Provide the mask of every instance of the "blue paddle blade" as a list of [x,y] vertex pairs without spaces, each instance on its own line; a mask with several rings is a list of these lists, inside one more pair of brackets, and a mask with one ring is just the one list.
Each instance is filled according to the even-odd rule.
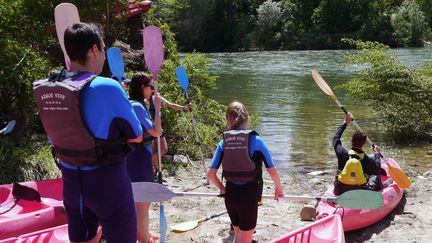
[[188,85],[189,87],[189,82],[186,70],[183,66],[180,66],[176,68],[176,74],[178,81],[179,84],[182,89],[187,93]]
[[164,206],[161,202],[160,205],[160,242],[163,243],[165,242],[166,234],[167,225],[166,224],[166,219],[164,211]]
[[15,120],[12,120],[8,122],[7,126],[0,130],[0,135],[5,135],[11,132],[12,132],[13,128],[14,129],[16,122]]
[[109,67],[112,74],[116,77],[117,81],[121,81],[125,71],[124,62],[121,53],[120,49],[115,47],[112,47],[107,50],[107,58]]

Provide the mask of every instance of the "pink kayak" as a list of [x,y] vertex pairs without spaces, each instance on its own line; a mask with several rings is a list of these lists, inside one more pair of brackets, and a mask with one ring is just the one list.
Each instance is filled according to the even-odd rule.
[[[66,224],[34,232],[21,235],[17,237],[14,237],[3,240],[0,240],[0,243],[69,243],[70,241],[68,235],[68,225]],[[102,232],[101,226],[98,229],[98,235],[100,236]]]
[[316,242],[325,243],[345,243],[344,232],[340,216],[336,214],[316,221],[317,222],[312,223],[301,228],[288,233],[276,239],[269,241],[272,243],[312,243]]
[[[403,194],[403,192],[394,182],[381,191],[384,201],[382,207],[376,210],[337,208],[339,206],[331,202],[319,202],[317,209],[317,219],[324,218],[335,213],[341,216],[344,230],[347,231],[355,230],[369,226],[381,220],[393,210],[397,206],[401,199]],[[387,158],[381,162],[381,166],[388,174],[388,168],[385,162],[386,161],[393,167],[400,168],[398,164],[391,158]],[[333,191],[333,186],[332,184],[323,196],[334,196]],[[380,176],[383,182],[389,178],[389,176]]]
[[62,179],[52,179],[54,180],[35,181],[23,182],[18,184],[32,188],[39,192],[41,198],[41,202],[34,201],[30,201],[23,199],[15,200],[12,194],[13,184],[0,185],[0,240],[18,236],[24,234],[60,225],[67,224],[67,218],[63,203],[63,183]]

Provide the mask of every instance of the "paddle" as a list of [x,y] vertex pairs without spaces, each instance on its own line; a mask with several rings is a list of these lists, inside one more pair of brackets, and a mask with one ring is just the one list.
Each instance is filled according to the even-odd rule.
[[107,59],[110,70],[114,77],[116,77],[117,81],[121,83],[122,80],[124,75],[125,70],[123,57],[122,57],[120,49],[115,47],[112,47],[107,50]]
[[[366,190],[353,190],[346,192],[337,197],[306,196],[285,195],[279,199],[300,201],[309,200],[327,201],[336,203],[345,208],[364,209],[377,209],[381,207],[383,203],[383,196],[378,192]],[[162,202],[170,199],[174,197],[220,197],[219,193],[188,192],[174,192],[163,185],[157,183],[145,182],[134,182],[132,185],[135,202]],[[274,198],[274,195],[263,195],[262,198]]]
[[78,10],[76,6],[70,3],[62,3],[58,5],[57,5],[54,11],[55,22],[57,35],[60,45],[64,55],[65,63],[66,66],[69,71],[70,65],[70,59],[65,49],[64,42],[64,33],[66,29],[66,28],[75,23],[79,23],[80,21]]
[[211,219],[222,215],[228,212],[224,211],[223,212],[217,213],[210,216],[205,217],[198,220],[194,220],[181,223],[171,227],[172,231],[178,233],[185,232],[193,229],[197,227],[199,223],[206,221]]
[[[157,75],[160,68],[164,61],[164,48],[162,38],[162,34],[159,28],[155,26],[146,26],[143,31],[144,53],[145,62],[152,73],[154,82],[154,88],[155,96],[159,96],[157,85]],[[166,234],[166,218],[164,212],[164,207],[161,201],[160,206],[160,242],[164,242]],[[161,158],[160,149],[160,136],[157,136],[157,142],[158,164],[158,182],[162,184]],[[156,108],[156,114],[160,114],[160,106],[158,105],[154,108]],[[160,119],[160,116],[156,116],[156,119]]]
[[185,94],[185,96],[188,102],[189,102],[188,91],[189,82],[186,69],[182,66],[178,66],[176,69],[176,74],[178,81],[180,87],[184,90]]
[[16,124],[16,121],[14,120],[10,120],[12,121],[9,121],[7,125],[2,129],[0,131],[0,135],[5,135],[11,132],[12,132],[12,131],[14,128]]
[[[331,89],[315,68],[313,71],[312,69],[312,75],[314,80],[323,92],[331,97],[336,103],[344,112],[346,115],[348,112],[344,107],[338,100]],[[408,188],[409,187],[411,183],[409,179],[406,175],[401,169],[394,167],[393,167],[388,163],[386,161],[387,167],[388,165],[389,171],[388,169],[390,175],[397,185],[402,189]],[[356,127],[358,130],[363,131],[353,118],[352,122]],[[374,143],[367,136],[367,142],[372,146],[374,146]]]
[[[185,94],[185,98],[188,103],[190,103],[190,100],[188,94],[188,90],[189,82],[187,73],[186,69],[182,66],[180,66],[176,68],[176,74],[178,81],[180,87],[184,90]],[[201,162],[206,178],[206,184],[209,184],[209,180],[207,176],[207,168],[206,168],[202,150],[197,131],[196,130],[196,122],[193,115],[192,110],[191,108],[190,110],[191,118],[193,125],[193,129],[195,134],[195,138],[197,143],[200,144],[199,148],[201,156]]]

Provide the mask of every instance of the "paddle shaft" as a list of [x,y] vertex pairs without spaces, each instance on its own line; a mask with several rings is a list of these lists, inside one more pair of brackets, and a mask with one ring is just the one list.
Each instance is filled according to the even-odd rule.
[[[332,97],[333,99],[339,107],[343,110],[345,114],[348,114],[348,112],[345,108],[339,101],[335,95],[334,97]],[[353,119],[352,118],[352,122],[357,129],[363,132],[363,131],[356,121]],[[372,146],[374,146],[374,144],[370,139],[368,135],[367,138],[367,142]]]
[[[201,159],[202,163],[201,163],[203,168],[204,174],[206,177],[206,183],[208,186],[209,182],[209,179],[207,175],[207,168],[205,167],[203,151],[202,152],[201,144],[199,140],[198,134],[196,130],[196,120],[195,120],[193,115],[192,108],[190,108],[191,119],[193,124],[193,128],[195,136],[196,141],[198,142],[199,146],[198,146],[200,154],[201,154]],[[185,97],[188,104],[190,103],[190,99],[189,99],[187,91],[185,91]]]
[[[279,199],[286,200],[302,201],[309,200],[314,200],[327,201],[336,202],[338,198],[336,197],[326,197],[306,196],[285,195],[283,197],[279,197]],[[173,192],[173,197],[177,196],[196,197],[221,197],[221,195],[217,193],[210,193],[190,192]],[[262,198],[270,199],[274,199],[274,195],[262,195]]]
[[197,222],[200,223],[211,219],[214,218],[218,217],[228,212],[226,211],[221,212],[216,214],[214,214],[210,216],[208,216],[204,218],[199,219]]

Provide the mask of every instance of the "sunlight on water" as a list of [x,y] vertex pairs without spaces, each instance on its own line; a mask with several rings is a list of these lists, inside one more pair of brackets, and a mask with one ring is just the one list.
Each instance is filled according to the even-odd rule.
[[[355,66],[346,64],[343,57],[355,52],[351,50],[334,50],[330,51],[285,51],[263,52],[223,53],[213,53],[207,55],[211,60],[211,74],[219,76],[213,98],[226,105],[235,99],[244,103],[250,112],[259,117],[261,123],[256,129],[262,136],[266,142],[274,159],[283,172],[293,171],[298,172],[305,172],[336,167],[336,160],[331,143],[331,139],[336,128],[344,120],[344,114],[329,97],[320,90],[313,80],[311,74],[311,69],[318,69],[337,97],[355,117],[360,126],[367,130],[373,141],[378,144],[383,144],[383,135],[378,132],[374,132],[376,125],[373,112],[369,106],[363,103],[355,104],[342,90],[334,87],[354,77]],[[402,166],[418,166],[422,171],[432,167],[429,161],[426,165],[425,160],[431,160],[432,146],[414,147],[397,147],[393,144],[383,145],[385,155],[395,157]],[[432,49],[399,49],[390,51],[410,66],[417,66],[431,60]],[[343,143],[347,145],[350,134],[355,130],[349,127],[343,137]]]

